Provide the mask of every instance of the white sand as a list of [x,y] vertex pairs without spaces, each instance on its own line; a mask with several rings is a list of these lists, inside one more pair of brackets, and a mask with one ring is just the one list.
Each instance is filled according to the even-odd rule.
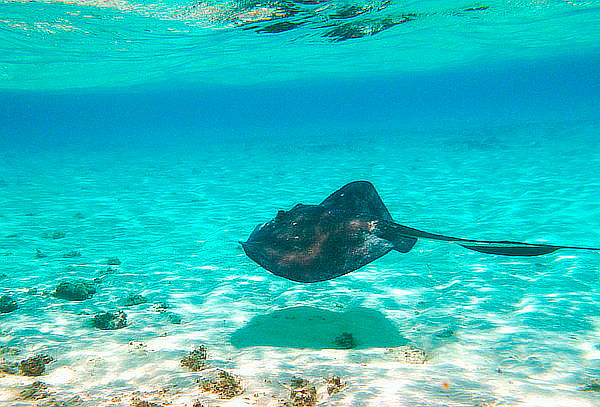
[[[238,145],[189,146],[185,151],[150,150],[9,152],[0,157],[0,224],[0,273],[5,273],[0,292],[18,299],[20,310],[0,317],[0,343],[22,349],[16,360],[44,352],[56,358],[42,377],[0,376],[0,405],[29,407],[37,402],[15,399],[20,386],[42,379],[60,401],[77,395],[85,406],[129,406],[133,396],[171,406],[190,406],[196,398],[208,406],[281,406],[293,375],[302,376],[317,385],[322,406],[461,406],[598,407],[599,394],[580,390],[600,373],[599,254],[567,251],[534,259],[495,258],[438,243],[420,242],[413,252],[403,255],[393,253],[348,276],[320,284],[299,285],[268,274],[245,257],[236,241],[245,239],[255,225],[298,202],[317,203],[336,188],[357,178],[373,181],[397,222],[439,233],[452,233],[474,238],[541,239],[557,243],[599,245],[600,148],[577,140],[566,146],[553,136],[557,127],[536,125],[535,132],[552,140],[547,144],[515,129],[487,129],[502,140],[488,147],[447,137],[431,143],[306,141],[292,146]],[[222,368],[241,377],[245,393],[229,401],[201,391],[196,381],[212,372],[190,373],[179,365],[179,359],[200,343],[207,347],[211,369]],[[39,294],[51,291],[59,281],[70,278],[99,279],[94,297],[82,302],[70,302]],[[125,309],[130,326],[116,331],[98,331],[89,324],[96,311]],[[430,355],[425,364],[410,364],[385,350],[389,345],[411,344]],[[352,332],[357,342],[357,350],[327,349],[338,332]],[[348,386],[332,397],[326,396],[324,377],[339,374]],[[150,302],[126,308],[119,304],[127,294],[143,294]],[[105,274],[107,258],[117,256],[124,262]],[[43,233],[56,230],[67,233],[64,239],[42,238]],[[153,310],[152,305],[165,300],[172,306],[163,313]],[[578,134],[597,134],[598,126],[579,127]],[[81,258],[62,258],[70,250],[80,250]],[[173,324],[169,312],[181,316],[182,324]],[[38,248],[49,257],[35,259]],[[25,293],[37,287],[36,296]],[[305,350],[288,346],[313,346]]]

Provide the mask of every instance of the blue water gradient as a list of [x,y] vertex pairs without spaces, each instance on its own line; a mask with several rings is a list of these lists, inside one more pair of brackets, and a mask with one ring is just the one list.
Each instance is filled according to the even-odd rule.
[[492,124],[505,124],[562,119],[567,120],[598,120],[600,101],[600,56],[592,55],[564,58],[555,58],[507,65],[489,64],[464,69],[415,74],[348,79],[300,81],[242,86],[202,86],[174,81],[143,86],[85,90],[6,92],[0,93],[0,130],[3,135],[0,143],[16,146],[33,143],[84,144],[88,141],[100,145],[114,145],[122,141],[146,144],[170,144],[180,140],[191,143],[230,138],[274,137],[280,139],[367,134],[371,137],[410,137],[410,132],[402,129],[442,131],[446,128],[460,129]]
[[[317,284],[297,284],[270,274],[246,257],[239,244],[256,226],[297,203],[316,203],[347,182],[362,179],[373,182],[396,221],[408,226],[454,236],[600,247],[600,57],[592,35],[598,27],[570,24],[595,15],[594,3],[585,3],[558,22],[551,18],[571,5],[556,0],[532,8],[529,2],[513,3],[528,19],[512,18],[509,39],[539,46],[521,49],[511,41],[483,41],[475,54],[447,38],[424,48],[455,44],[437,59],[411,48],[410,69],[400,69],[396,46],[414,21],[372,35],[335,42],[317,32],[291,31],[268,36],[239,24],[240,14],[209,29],[215,46],[253,44],[242,52],[240,66],[231,66],[232,48],[208,68],[182,62],[197,49],[183,46],[184,54],[152,56],[144,45],[138,58],[120,60],[67,53],[66,42],[51,43],[59,55],[35,52],[54,34],[26,43],[19,31],[1,32],[19,52],[0,56],[0,155],[0,295],[11,295],[20,308],[0,316],[0,364],[45,352],[56,359],[40,378],[0,375],[0,405],[32,404],[17,398],[23,386],[42,379],[58,402],[95,406],[129,406],[134,397],[176,407],[191,406],[195,399],[206,405],[276,407],[288,399],[291,376],[302,376],[318,387],[318,401],[327,406],[474,407],[596,407],[599,393],[585,390],[600,377],[600,257],[598,253],[565,251],[529,259],[490,256],[437,242],[421,241],[408,254],[392,253],[349,275]],[[104,45],[114,36],[136,36],[149,14],[147,6],[97,2],[93,22]],[[216,367],[240,376],[246,393],[228,401],[200,389],[196,380],[209,377]],[[98,290],[93,297],[78,303],[49,295],[60,282],[82,278]],[[130,325],[115,331],[100,331],[90,324],[93,314],[123,309]],[[210,370],[190,373],[179,364],[180,358],[200,343],[208,348]],[[301,55],[337,49],[315,65],[288,52],[300,41]],[[348,384],[339,394],[327,395],[324,377],[339,375]],[[442,19],[456,32],[460,15],[429,16],[424,28],[431,30]],[[131,32],[114,30],[119,9],[138,22]],[[175,21],[162,18],[180,5],[160,3],[154,10],[163,29]],[[57,3],[6,3],[15,11],[32,16],[16,6],[49,8]],[[341,349],[336,339],[345,332],[355,339],[354,349]],[[128,307],[123,300],[134,293],[145,296],[149,302]],[[244,74],[227,81],[239,69],[266,74],[247,82]],[[544,42],[550,21],[565,25]],[[419,8],[439,9],[445,2],[418,2]],[[287,44],[283,59],[264,58],[278,53],[280,40]],[[370,48],[377,55],[362,64],[356,61]],[[381,56],[390,55],[393,69],[378,64]],[[520,14],[495,13],[494,21]],[[213,80],[198,80],[203,67]],[[492,38],[504,38],[493,23]],[[107,265],[111,257],[119,257],[121,265]],[[69,11],[80,3],[58,5]],[[170,60],[168,70],[156,66]],[[250,57],[261,63],[245,65]]]

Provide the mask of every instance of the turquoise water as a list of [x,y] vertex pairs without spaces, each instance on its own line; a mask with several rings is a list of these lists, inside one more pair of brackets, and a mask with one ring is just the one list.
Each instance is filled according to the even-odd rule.
[[600,31],[597,21],[600,13],[597,1],[544,0],[436,1],[321,1],[317,0],[247,1],[166,1],[162,2],[114,0],[4,1],[0,2],[0,78],[4,88],[23,89],[58,89],[97,86],[122,86],[169,80],[175,78],[196,84],[234,84],[265,83],[281,80],[303,80],[346,77],[353,78],[464,68],[475,64],[529,62],[548,57],[598,54]]
[[[421,240],[409,254],[391,253],[350,274],[321,283],[299,284],[271,274],[246,257],[240,245],[256,226],[297,203],[316,204],[349,181],[366,180],[373,182],[396,222],[423,230],[461,237],[600,247],[600,34],[598,2],[330,2],[192,2],[134,3],[122,1],[2,2],[0,8],[0,291],[17,302],[18,309],[0,314],[0,406],[136,406],[135,398],[174,407],[254,406],[593,407],[600,405],[600,255],[596,252],[562,250],[540,257],[518,258],[487,255],[445,243]],[[227,399],[197,382],[214,378],[219,368],[238,377],[243,393]],[[88,298],[76,302],[55,295],[60,282],[85,281]],[[93,324],[95,314],[125,311],[128,326],[103,331]],[[40,376],[29,376],[16,364],[39,353],[53,358]],[[190,371],[179,360],[202,344],[208,355],[201,371]],[[316,387],[313,401],[302,404],[292,393],[294,376]],[[47,386],[45,393],[27,397],[22,390],[38,380]],[[329,395],[326,380],[336,374],[346,386]],[[126,303],[131,295],[142,295],[146,302]]]

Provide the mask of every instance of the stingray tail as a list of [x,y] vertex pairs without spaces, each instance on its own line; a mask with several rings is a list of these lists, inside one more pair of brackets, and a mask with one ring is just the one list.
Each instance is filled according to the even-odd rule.
[[[419,238],[443,241],[451,243],[455,243],[467,249],[483,253],[489,254],[509,256],[536,256],[548,254],[556,251],[560,249],[566,249],[600,251],[600,248],[539,244],[527,243],[512,241],[496,241],[478,240],[459,238],[431,233],[390,222],[385,222],[385,225],[380,223],[379,228],[383,231],[382,237],[394,243],[396,250],[406,252],[411,249]],[[408,250],[400,250],[408,246]],[[409,248],[407,242],[412,242]]]
[[478,242],[474,244],[460,244],[462,247],[479,252],[489,254],[511,256],[535,256],[547,254],[554,252],[562,248],[567,248],[562,246],[542,245],[536,245],[524,244],[516,242],[512,242],[504,245],[493,243],[495,244],[489,243]]

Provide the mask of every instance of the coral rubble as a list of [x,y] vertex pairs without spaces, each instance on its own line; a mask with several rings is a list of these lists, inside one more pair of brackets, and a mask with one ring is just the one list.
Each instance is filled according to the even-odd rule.
[[209,380],[204,380],[200,381],[201,390],[218,394],[221,398],[230,399],[243,393],[240,380],[234,375],[223,370],[217,370],[215,379]]
[[127,316],[124,311],[119,311],[115,313],[106,312],[100,313],[95,315],[92,322],[95,327],[102,330],[114,330],[123,328],[127,326]]
[[336,393],[337,393],[347,385],[343,382],[339,376],[334,375],[327,379],[326,380],[327,388],[327,392],[330,396]]
[[206,363],[207,353],[206,349],[202,344],[190,352],[180,360],[181,366],[187,368],[192,371],[200,371],[206,369],[208,366],[207,361]]
[[145,401],[138,398],[134,398],[132,401],[132,407],[163,407],[162,405],[152,402]]
[[74,281],[65,281],[58,284],[52,294],[54,297],[71,301],[82,301],[92,297],[96,293],[96,289],[91,283],[80,280]]
[[18,309],[18,305],[16,301],[11,297],[6,295],[2,295],[1,297],[0,295],[0,314],[4,314],[12,312]]
[[45,365],[53,361],[54,359],[47,355],[42,354],[38,354],[30,358],[23,360],[19,363],[19,369],[21,374],[27,376],[38,376],[42,375],[45,371]]
[[48,390],[48,385],[40,381],[36,381],[28,385],[23,386],[19,394],[19,399],[26,400],[38,400],[43,399],[49,397],[50,394]]
[[289,402],[286,403],[286,407],[308,407],[316,405],[317,401],[317,392],[316,387],[306,380],[298,377],[293,377],[290,384],[290,389]]
[[144,296],[137,294],[132,294],[128,296],[123,300],[123,305],[126,306],[134,306],[143,304],[147,302],[148,300]]
[[107,265],[113,265],[117,266],[121,264],[122,263],[120,259],[117,257],[110,257],[112,258],[108,258],[106,262]]

